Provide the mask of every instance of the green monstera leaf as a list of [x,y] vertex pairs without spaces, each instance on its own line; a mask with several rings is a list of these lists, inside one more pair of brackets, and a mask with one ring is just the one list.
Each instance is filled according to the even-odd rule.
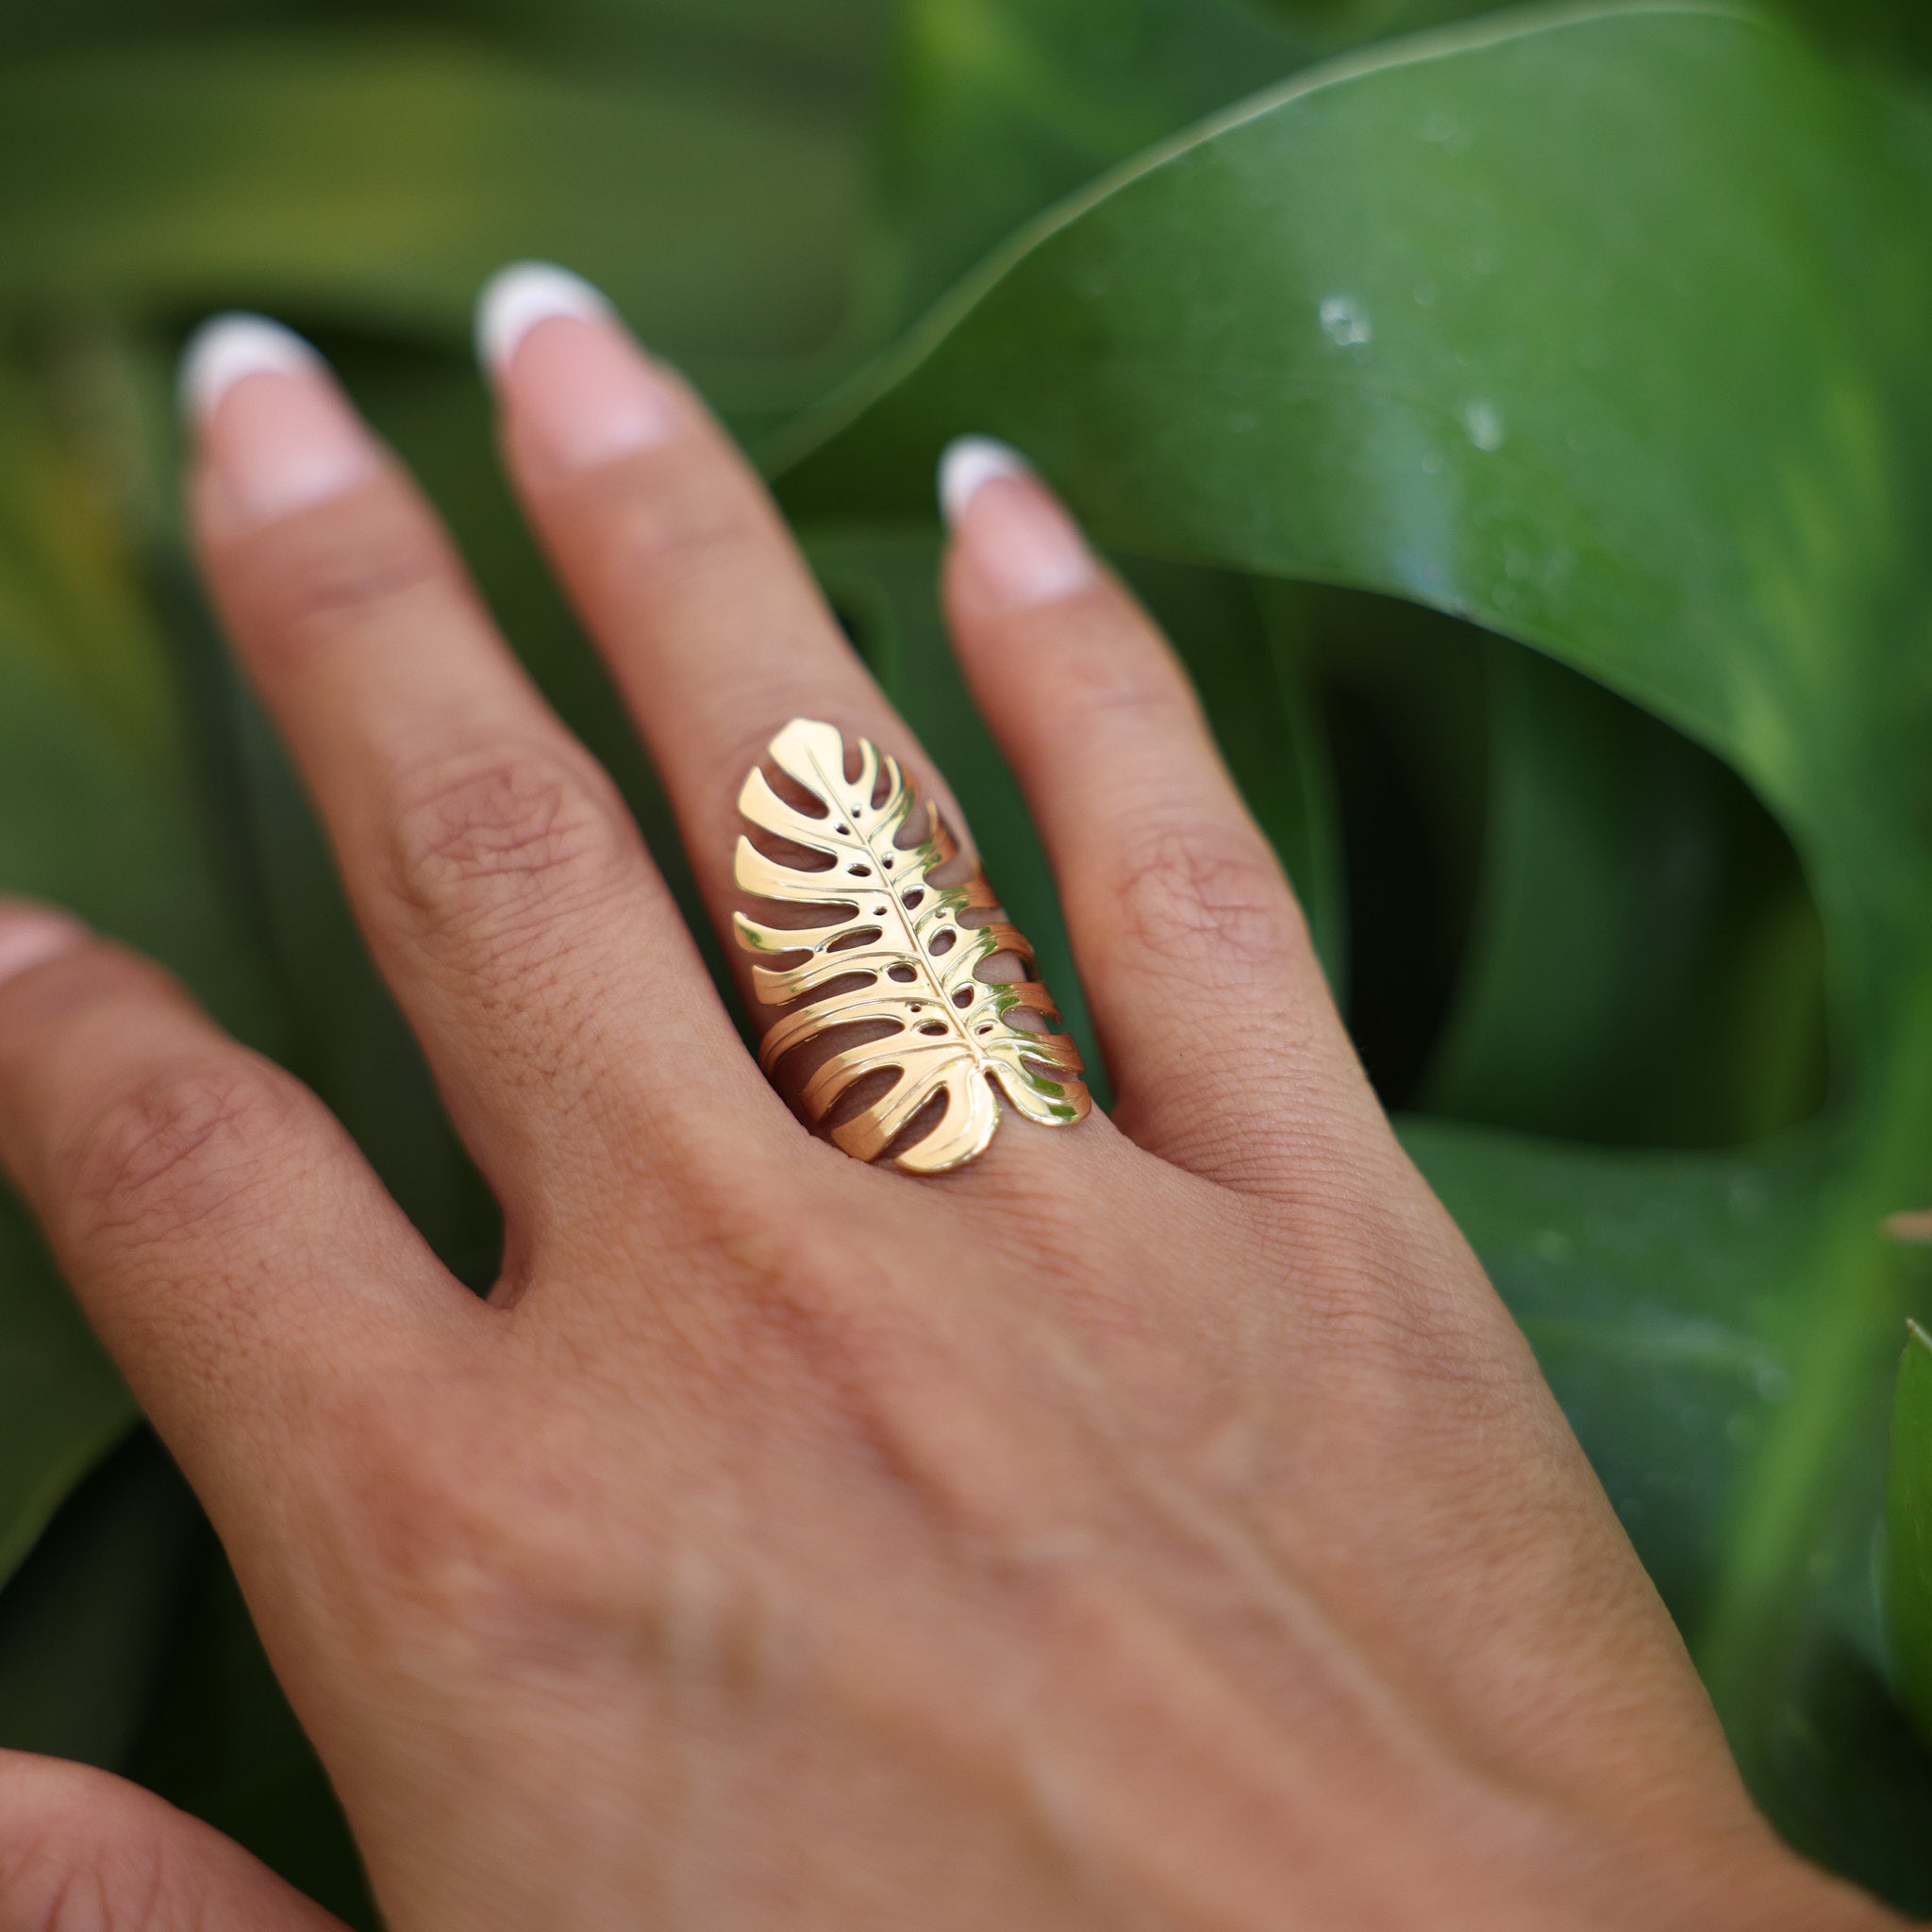
[[[1106,542],[1201,566],[1376,591],[1457,615],[1586,675],[1728,763],[1786,830],[1822,917],[1833,1058],[1829,1105],[1808,1125],[1735,1153],[1617,1152],[1420,1119],[1408,1140],[1517,1309],[1690,1641],[1754,1788],[1798,1842],[1912,1904],[1932,1905],[1932,1854],[1921,1827],[1932,1774],[1887,1679],[1872,1574],[1892,1363],[1923,1286],[1881,1233],[1884,1217],[1932,1193],[1932,267],[1926,123],[1912,102],[1829,69],[1786,27],[1714,7],[1641,7],[1486,24],[1294,79],[1108,178],[1021,236],[891,358],[773,452],[800,514],[876,517],[909,498],[952,434],[1004,434],[1036,456]],[[1774,851],[1746,902],[1695,941],[1699,984],[1729,987],[1771,1023],[1734,1084],[1736,1129],[1788,1120],[1819,1091],[1809,904]],[[1436,1074],[1443,1098],[1503,1120],[1553,1106],[1480,1040],[1510,967],[1510,892],[1491,884],[1473,976]],[[1667,882],[1579,846],[1548,815],[1515,863],[1642,921],[1675,921]],[[1639,1138],[1690,1144],[1719,1130],[1692,1119],[1642,1122]],[[1589,1047],[1591,1014],[1563,1020],[1566,1052]],[[1521,730],[1563,729],[1546,703]]]
[[[1108,170],[1227,105],[1317,61],[1374,42],[1490,12],[1479,0],[908,0],[901,11],[883,167],[895,298],[908,320],[1024,222]],[[1808,26],[1862,54],[1932,63],[1932,27],[1915,0],[1777,0]]]
[[1320,49],[1311,37],[1240,0],[1197,0],[1183,8],[1160,0],[908,0],[902,26],[885,167],[899,307],[908,316],[925,306],[1019,225],[1097,175],[1223,105],[1304,66]]
[[1816,911],[1789,842],[1729,769],[1650,716],[1542,658],[1491,638],[1480,653],[1490,751],[1487,824],[1473,935],[1450,1024],[1437,1044],[1416,1103],[1435,1115],[1566,1137],[1642,1144],[1724,1146],[1768,1134],[1815,1112],[1824,1093],[1824,947]]

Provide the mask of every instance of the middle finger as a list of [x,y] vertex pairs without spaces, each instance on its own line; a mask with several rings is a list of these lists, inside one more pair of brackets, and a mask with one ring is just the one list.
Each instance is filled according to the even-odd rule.
[[487,370],[499,392],[506,459],[538,530],[610,666],[667,788],[714,915],[729,932],[738,789],[776,731],[792,717],[816,718],[870,740],[911,766],[930,797],[935,774],[840,629],[760,480],[686,384],[638,347],[593,290],[562,271],[529,264],[505,272],[484,295],[479,326]]
[[[819,720],[897,758],[963,838],[957,806],[833,618],[760,479],[687,387],[636,346],[594,291],[560,271],[528,266],[506,272],[486,294],[479,324],[485,360],[500,394],[508,464],[560,575],[603,649],[667,788],[712,916],[726,935],[744,897],[734,878],[741,783],[790,719]],[[869,1158],[901,1127],[920,1084],[907,1078],[841,1143]],[[921,1148],[921,1161],[939,1160],[955,1137],[965,1146],[991,1098],[974,1084],[955,1095],[968,1104]],[[947,996],[975,1023],[991,1002],[982,983],[1024,973],[1011,949]],[[1046,1119],[1064,1091],[1053,1079],[1036,1091],[1030,1066],[1004,1084],[1008,1101]],[[835,1067],[805,1086],[808,1111],[835,1102],[846,1072]],[[875,1024],[874,1007],[899,1005],[879,984],[851,994]],[[1006,1000],[1019,1010],[1047,1001],[1019,987]],[[785,1070],[807,1080],[811,1047]],[[905,1030],[939,1034],[941,1022],[929,1016]],[[773,1030],[771,1043],[798,1036],[788,1020]],[[1001,1031],[990,1016],[979,1031],[996,1041]],[[733,960],[749,991],[747,960]]]

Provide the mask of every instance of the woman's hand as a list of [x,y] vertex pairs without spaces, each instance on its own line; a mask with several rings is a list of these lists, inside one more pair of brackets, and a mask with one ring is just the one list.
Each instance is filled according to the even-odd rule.
[[[279,1674],[331,1773],[395,1932],[653,1927],[1131,1928],[1817,1928],[1890,1923],[1780,1850],[1748,1807],[1687,1657],[1507,1312],[1394,1140],[1350,1052],[1282,873],[1226,777],[1174,658],[1038,482],[973,454],[952,464],[947,594],[963,666],[1049,846],[1120,1107],[1063,1133],[1009,1117],[978,1164],[939,1181],[860,1165],[803,1130],[745,1054],[625,806],[517,668],[421,498],[293,340],[233,323],[206,339],[192,370],[199,541],[228,627],[313,792],[371,944],[508,1221],[504,1280],[484,1305],[444,1274],[313,1096],[226,1039],[155,969],[32,908],[0,917],[0,1147],[114,1357],[215,1518]],[[691,395],[563,277],[525,270],[496,285],[484,322],[510,471],[664,777],[713,918],[729,927],[738,785],[788,718],[824,718],[933,774],[834,624],[757,479]],[[0,1760],[0,1927],[309,1927],[325,1921],[231,1845],[109,1778]]]

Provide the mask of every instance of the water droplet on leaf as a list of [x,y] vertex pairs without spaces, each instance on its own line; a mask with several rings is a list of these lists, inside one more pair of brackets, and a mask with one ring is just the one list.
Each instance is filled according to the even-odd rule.
[[1331,341],[1341,347],[1368,344],[1373,339],[1373,325],[1366,312],[1348,297],[1337,295],[1324,299],[1319,308],[1321,326]]
[[1492,453],[1502,448],[1507,441],[1507,430],[1501,415],[1494,404],[1485,400],[1471,402],[1463,413],[1464,426],[1471,441],[1478,450]]

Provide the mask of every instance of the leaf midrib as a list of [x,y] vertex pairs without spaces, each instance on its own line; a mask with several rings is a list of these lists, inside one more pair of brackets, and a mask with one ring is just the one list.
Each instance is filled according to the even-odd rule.
[[[830,779],[815,754],[810,762],[827,802],[852,821],[852,835],[873,865],[874,875],[906,941],[906,960],[919,971],[934,1008],[976,1068],[986,1070],[995,1064],[977,1045],[958,1009],[954,1007],[937,964],[919,941],[914,923],[902,899],[904,881],[892,876],[861,817],[846,801],[851,785],[841,769]],[[880,760],[891,765],[909,802],[901,824],[924,804],[916,783],[901,765],[880,751]],[[932,883],[926,863],[915,860],[914,883],[923,890],[939,895],[942,891]],[[906,851],[891,844],[891,833],[885,834],[894,862],[908,857]],[[880,982],[890,984],[886,966],[877,968]],[[866,924],[863,905],[855,908],[858,922]],[[929,841],[911,849],[916,855],[926,852]],[[966,946],[965,928],[959,926],[959,946]],[[917,1040],[917,1028],[909,1025],[904,1030]]]

